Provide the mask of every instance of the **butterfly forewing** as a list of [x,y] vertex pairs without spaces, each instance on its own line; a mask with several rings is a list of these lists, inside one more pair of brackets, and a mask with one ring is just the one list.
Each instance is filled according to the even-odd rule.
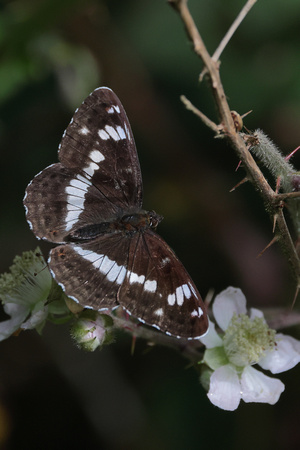
[[75,113],[63,136],[59,150],[59,158],[64,166],[77,170],[81,170],[83,176],[89,177],[92,173],[92,181],[110,200],[126,208],[130,207],[141,208],[142,204],[142,185],[140,168],[133,136],[129,122],[124,109],[118,97],[108,88],[99,88],[94,91],[82,104]]
[[170,248],[151,228],[155,229],[161,218],[154,213],[142,211],[142,183],[139,162],[131,129],[124,108],[115,94],[109,88],[99,88],[94,91],[76,111],[63,136],[59,149],[59,162],[48,167],[37,175],[27,187],[24,199],[27,219],[37,237],[56,243],[64,244],[52,249],[49,259],[49,266],[54,277],[68,295],[84,306],[97,310],[112,309],[119,305],[142,322],[155,327],[169,335],[193,339],[207,333],[208,323],[205,308],[197,289],[181,263]]
[[121,217],[125,213],[135,212],[141,208],[142,202],[142,183],[139,163],[132,133],[124,108],[115,94],[109,88],[101,88],[94,91],[82,104],[75,113],[63,136],[59,150],[59,158],[62,163],[50,166],[35,177],[27,188],[24,202],[27,212],[27,219],[34,233],[40,238],[44,238],[53,242],[64,242],[66,236],[76,229],[92,224],[110,221]]
[[130,248],[127,274],[118,294],[118,301],[128,312],[145,323],[153,326],[168,334],[179,337],[194,338],[201,336],[206,332],[208,325],[205,307],[199,294],[192,280],[179,260],[171,249],[160,236],[148,229],[144,234],[136,234],[130,244]]

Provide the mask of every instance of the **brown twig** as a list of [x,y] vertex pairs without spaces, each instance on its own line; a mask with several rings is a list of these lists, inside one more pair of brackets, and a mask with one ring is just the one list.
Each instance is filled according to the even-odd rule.
[[277,199],[278,201],[282,201],[287,199],[298,198],[300,197],[300,192],[298,191],[294,192],[282,193],[277,194]]
[[129,333],[136,338],[141,338],[154,345],[168,347],[180,352],[180,354],[193,363],[197,363],[202,359],[204,350],[204,345],[197,339],[194,340],[180,339],[173,337],[147,326],[134,322],[124,314],[124,313],[120,307],[115,314],[112,315],[115,327],[123,330]]
[[180,98],[181,100],[184,104],[186,108],[187,109],[191,111],[200,118],[203,122],[204,123],[217,134],[221,131],[220,127],[212,121],[204,114],[199,110],[183,95]]
[[256,2],[258,0],[248,0],[229,29],[217,48],[212,57],[215,61],[218,61],[223,51],[235,32],[239,26]]

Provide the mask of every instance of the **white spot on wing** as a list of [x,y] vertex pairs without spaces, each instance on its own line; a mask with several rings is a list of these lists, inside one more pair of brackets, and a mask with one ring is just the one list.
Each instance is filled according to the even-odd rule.
[[128,128],[126,123],[124,123],[124,126],[125,130],[128,140],[130,140],[131,142],[132,138],[131,140],[131,135]]
[[85,167],[83,170],[85,173],[91,177],[93,176],[95,171],[99,168],[97,164],[93,162],[88,165],[90,166]]
[[119,135],[121,140],[126,139],[126,135],[124,130],[121,126],[117,126],[117,128],[116,129]]
[[179,306],[183,306],[182,305],[184,301],[184,296],[182,288],[182,286],[179,286],[176,290],[176,297],[177,303]]
[[197,294],[192,284],[189,282],[188,284],[193,295],[197,297]]
[[102,274],[106,276],[109,281],[114,282],[120,285],[123,281],[126,273],[126,269],[123,265],[119,265],[114,261],[113,261],[107,256],[102,254],[98,254],[89,250],[83,248],[79,246],[74,246],[73,248],[75,252],[81,256],[86,260],[92,263],[95,268],[99,270]]
[[162,259],[160,265],[160,267],[164,267],[168,264],[170,263],[170,258],[168,257],[166,257]]
[[170,306],[173,306],[175,303],[175,298],[176,300],[175,294],[169,294],[167,300],[167,301]]
[[156,280],[147,280],[144,285],[144,289],[149,292],[155,292],[157,287],[157,283]]
[[[70,182],[70,186],[74,187],[81,190],[85,192],[88,190],[88,185],[82,181],[77,179],[72,179]],[[71,194],[73,193],[71,192],[70,192]],[[66,190],[67,192],[67,187]]]
[[89,186],[93,185],[92,184],[90,181],[81,175],[79,173],[78,175],[77,173],[76,178]]
[[101,264],[99,268],[102,273],[106,275],[108,274],[108,273],[112,268],[114,264],[114,261],[110,260],[111,259],[106,256],[104,256],[104,257]]
[[99,259],[103,258],[104,255],[98,254],[89,250],[84,249],[78,246],[74,246],[74,251],[84,258],[84,259],[93,263],[93,266],[97,260],[98,262],[99,260]]
[[120,109],[118,105],[112,105],[111,107],[107,109],[107,112],[110,114],[112,114],[116,112],[116,113],[120,113]]
[[193,310],[191,314],[192,317],[201,317],[203,315],[203,311],[201,307],[198,307],[198,310]]
[[70,195],[68,196],[67,211],[77,209],[82,211],[84,204],[84,198],[83,198],[76,196],[72,196]]
[[198,313],[199,317],[200,317],[204,314],[202,308],[200,307],[198,307]]
[[105,158],[103,154],[98,150],[91,150],[93,151],[89,154],[89,158],[93,160],[96,163],[98,163],[104,160]]
[[110,136],[105,130],[99,130],[98,133],[99,137],[103,140],[107,140],[111,137]]
[[120,140],[120,137],[117,132],[112,126],[108,125],[106,125],[105,128],[106,131],[114,141],[116,141]]
[[145,276],[143,275],[138,276],[136,273],[132,272],[130,272],[129,281],[131,283],[138,283],[143,284],[145,281]]
[[121,284],[124,280],[126,273],[126,268],[123,266],[121,266],[121,270],[116,281],[117,284]]
[[67,225],[66,227],[68,231],[71,227],[69,224],[71,222],[77,221],[79,216],[82,211],[81,209],[74,209],[72,210],[68,210],[67,216],[66,218]]
[[92,184],[89,179],[91,179],[94,175],[95,171],[99,169],[98,163],[104,159],[104,157],[100,151],[96,150],[92,150],[89,156],[92,160],[90,164],[82,169],[86,176],[86,177],[79,174],[77,174],[75,178],[70,180],[69,185],[65,189],[67,196],[67,214],[65,219],[66,227],[66,231],[69,231],[72,227],[79,219],[80,214],[84,208],[85,198],[89,188]]
[[163,315],[163,309],[162,308],[158,308],[158,309],[154,311],[154,314],[160,317]]
[[87,127],[83,126],[79,131],[79,133],[83,135],[86,135],[91,132],[89,130]]
[[184,294],[187,299],[189,299],[191,296],[191,292],[187,284],[183,284],[185,285],[182,285],[182,289]]

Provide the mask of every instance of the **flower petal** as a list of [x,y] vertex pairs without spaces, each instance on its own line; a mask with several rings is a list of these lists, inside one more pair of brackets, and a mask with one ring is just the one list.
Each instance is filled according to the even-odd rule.
[[288,370],[292,368],[300,362],[300,341],[297,340],[290,336],[285,335],[281,334],[276,334],[275,340],[277,345],[272,351],[268,352],[266,356],[259,361],[259,365],[264,369],[270,370],[274,374],[283,372]]
[[259,318],[263,318],[264,320],[264,316],[263,312],[255,308],[250,308],[250,313],[249,315],[251,320],[253,320],[258,317]]
[[216,406],[222,409],[230,411],[237,409],[241,398],[239,378],[234,368],[230,365],[226,365],[219,368],[211,375],[210,382],[210,386],[208,394],[207,394],[210,401]]
[[209,327],[208,331],[205,336],[204,336],[199,339],[206,347],[206,348],[210,348],[223,346],[223,342],[221,338],[218,334],[215,329],[215,324],[211,321],[209,319]]
[[21,328],[25,330],[37,328],[37,329],[41,327],[46,320],[48,315],[48,309],[49,308],[45,307],[39,310],[35,313],[30,315],[29,319],[22,323]]
[[266,403],[273,405],[277,402],[281,394],[285,388],[284,384],[278,379],[271,378],[265,375],[252,367],[248,366],[244,369],[241,378],[241,384],[242,398],[245,402],[249,402]]
[[28,307],[19,304],[11,303],[7,303],[4,305],[4,309],[7,314],[11,316],[11,319],[0,322],[0,341],[6,339],[19,329],[21,325],[28,315],[30,311]]
[[214,301],[212,308],[214,316],[218,324],[223,331],[226,330],[232,317],[234,313],[239,314],[244,314],[247,312],[246,307],[246,299],[240,288],[229,287],[217,295]]

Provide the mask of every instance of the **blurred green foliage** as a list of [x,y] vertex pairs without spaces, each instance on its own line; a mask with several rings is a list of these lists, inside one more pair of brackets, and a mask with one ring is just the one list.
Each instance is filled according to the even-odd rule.
[[[294,288],[281,250],[273,247],[258,261],[256,256],[272,238],[271,226],[259,198],[250,186],[244,186],[230,195],[228,190],[244,176],[243,170],[235,171],[238,161],[224,140],[214,140],[209,130],[179,103],[179,95],[184,94],[213,120],[217,120],[212,98],[205,82],[199,85],[198,78],[202,68],[201,61],[194,55],[179,18],[164,0],[3,0],[0,6],[0,152],[1,219],[0,224],[1,272],[7,269],[16,253],[35,248],[36,242],[25,221],[22,200],[26,185],[36,173],[57,160],[57,146],[74,110],[91,91],[100,85],[107,85],[114,89],[125,106],[135,135],[144,178],[145,206],[166,216],[158,230],[173,247],[188,269],[204,297],[210,287],[218,291],[231,284],[241,287],[252,305],[290,305]],[[144,355],[145,343],[138,343],[135,358],[129,358],[130,342],[126,339],[97,355],[83,355],[73,347],[67,332],[50,327],[42,341],[36,336],[24,334],[3,344],[0,351],[2,406],[7,422],[8,449],[86,448],[90,446],[107,449],[196,449],[206,447],[217,449],[297,449],[300,445],[297,370],[283,377],[288,387],[277,406],[244,405],[235,414],[223,413],[209,404],[193,370],[184,370],[184,361],[169,351],[154,349]],[[248,129],[262,128],[287,154],[300,144],[300,81],[299,44],[300,0],[264,0],[257,3],[236,33],[221,58],[221,76],[231,108],[241,113],[253,110],[244,122]],[[245,0],[189,0],[190,8],[209,51],[213,52],[243,5]],[[43,243],[45,257],[50,245]],[[295,155],[294,164],[299,167],[299,156]]]

